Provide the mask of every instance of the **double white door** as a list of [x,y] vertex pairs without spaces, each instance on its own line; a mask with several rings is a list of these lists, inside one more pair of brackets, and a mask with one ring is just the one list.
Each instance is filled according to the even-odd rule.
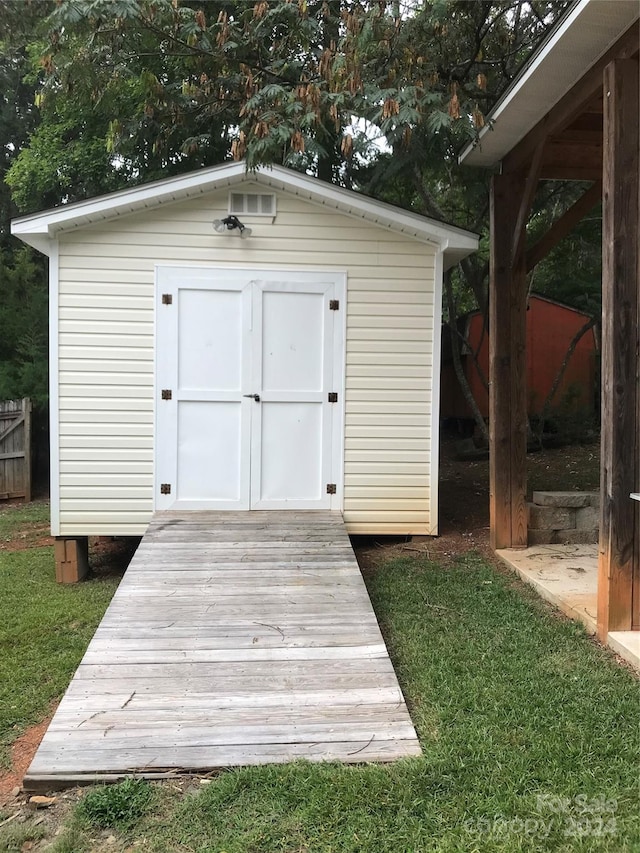
[[327,509],[339,507],[341,466],[343,355],[341,311],[343,307],[343,279],[335,274],[248,271],[189,267],[159,267],[157,273],[156,339],[156,508],[240,510],[245,509]]

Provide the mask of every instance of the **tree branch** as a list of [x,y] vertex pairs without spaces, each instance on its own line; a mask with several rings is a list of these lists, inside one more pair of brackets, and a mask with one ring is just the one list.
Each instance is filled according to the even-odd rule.
[[456,308],[453,293],[451,270],[447,270],[443,276],[444,291],[447,302],[449,319],[448,323],[452,342],[452,356],[454,369],[460,388],[486,444],[490,441],[487,426],[472,393],[462,367],[456,322]]

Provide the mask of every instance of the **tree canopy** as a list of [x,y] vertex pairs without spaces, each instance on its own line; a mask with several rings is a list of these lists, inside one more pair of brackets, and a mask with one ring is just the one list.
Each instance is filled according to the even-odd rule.
[[42,80],[37,98],[42,122],[10,172],[9,180],[22,209],[32,209],[46,193],[58,192],[61,200],[95,192],[97,184],[145,180],[233,157],[247,160],[248,167],[276,162],[313,172],[323,179],[360,187],[362,166],[380,159],[381,149],[394,153],[378,174],[430,166],[441,182],[434,190],[447,193],[460,144],[482,125],[487,110],[566,3],[525,0],[486,2],[395,0],[260,0],[256,2],[178,2],[174,0],[61,0],[43,22],[38,62]]
[[[454,313],[477,306],[486,311],[488,175],[457,166],[457,152],[484,124],[489,110],[525,60],[569,4],[569,0],[315,0],[60,0],[56,2],[0,0],[0,11],[6,13],[0,34],[0,76],[8,79],[0,119],[4,156],[2,170],[19,210],[29,212],[234,158],[246,160],[248,168],[277,162],[481,233],[481,251],[463,263],[451,281],[446,310]],[[579,276],[556,252],[536,272],[536,282],[558,299],[571,278],[570,301],[591,299],[598,280],[591,251],[596,224],[591,223],[578,239],[584,263]],[[533,231],[574,198],[574,189],[557,183],[542,195],[532,223]],[[5,189],[2,228],[6,240],[9,200]],[[11,268],[12,249],[3,261]]]
[[44,259],[35,252],[10,237],[10,220],[18,212],[5,179],[20,152],[26,149],[40,119],[35,104],[35,80],[31,72],[29,44],[41,13],[51,11],[50,4],[17,3],[13,0],[0,0],[0,296],[2,308],[0,312],[0,399],[29,396],[37,403],[45,403],[47,394],[47,286]]

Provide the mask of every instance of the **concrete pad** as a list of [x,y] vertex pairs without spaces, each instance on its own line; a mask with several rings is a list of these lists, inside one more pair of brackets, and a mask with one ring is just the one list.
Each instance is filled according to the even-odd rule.
[[580,620],[590,633],[595,633],[597,613],[597,547],[593,545],[541,545],[519,550],[504,549],[496,552],[503,561],[517,572],[520,577],[536,589],[539,595],[554,605],[571,618]]
[[[596,633],[598,554],[597,545],[541,545],[519,550],[505,549],[496,551],[496,555],[537,591],[539,595],[571,618],[581,621],[587,630],[592,634]],[[617,653],[640,671],[640,631],[619,631],[608,633],[608,645]]]
[[608,633],[608,645],[622,657],[630,663],[636,668],[640,670],[640,631],[617,631]]

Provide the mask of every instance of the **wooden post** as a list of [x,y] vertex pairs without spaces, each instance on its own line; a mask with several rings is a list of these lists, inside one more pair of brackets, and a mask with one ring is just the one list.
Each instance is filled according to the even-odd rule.
[[88,558],[88,537],[57,537],[54,546],[56,570],[56,582],[65,584],[79,582],[87,575],[89,567]]
[[30,503],[32,496],[32,401],[28,398],[22,399],[22,408],[24,419],[24,479],[25,501]]
[[527,423],[526,390],[526,279],[524,251],[520,251],[514,261],[512,254],[514,243],[514,223],[518,215],[519,183],[513,175],[495,175],[492,180],[490,204],[491,226],[489,361],[490,502],[490,536],[492,548],[525,547],[527,542],[526,495],[526,445]]
[[638,503],[629,499],[629,493],[638,491],[640,471],[638,378],[639,254],[639,73],[637,60],[623,59],[611,62],[604,71],[603,222],[602,414],[601,437],[601,511],[598,586],[598,637],[605,642],[610,631],[631,629],[639,620],[633,615],[634,577],[638,578],[638,538],[639,534]]

